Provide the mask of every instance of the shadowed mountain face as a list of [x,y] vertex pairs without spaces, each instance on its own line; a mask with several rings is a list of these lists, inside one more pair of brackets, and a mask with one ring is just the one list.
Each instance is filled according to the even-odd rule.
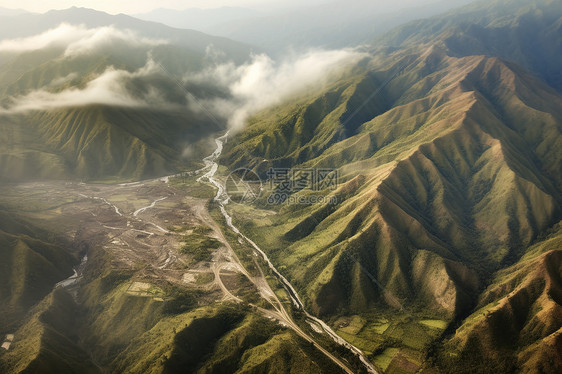
[[[369,92],[360,92],[363,87],[372,87],[377,72],[371,71],[323,94],[322,98],[291,109],[285,121],[276,126],[260,119],[227,148],[224,160],[240,168],[246,160],[263,161],[259,168],[265,170],[269,166],[338,167],[344,179],[338,206],[328,210],[314,206],[297,213],[303,220],[287,232],[286,238],[305,242],[314,231],[334,224],[338,227],[327,247],[317,249],[321,255],[331,248],[348,247],[354,242],[368,246],[362,250],[375,254],[383,249],[369,243],[380,241],[386,252],[379,254],[383,258],[392,257],[391,269],[372,269],[408,296],[416,282],[408,277],[416,263],[409,252],[414,248],[427,250],[451,260],[473,265],[487,271],[518,258],[535,237],[553,224],[560,213],[560,154],[556,145],[562,141],[560,126],[562,100],[556,92],[521,70],[498,59],[481,57],[452,58],[432,46],[420,55],[404,57],[415,62],[383,89],[391,108],[358,126],[341,119],[356,108],[357,97],[367,97]],[[309,119],[308,125],[319,124],[308,132],[318,134],[304,144],[291,145],[281,132],[292,124],[307,126],[307,116],[320,100],[329,101],[328,96],[336,96],[331,106],[314,111],[324,117]],[[439,68],[427,70],[428,62]],[[302,247],[293,244],[295,254]],[[416,76],[413,86],[406,83]],[[454,304],[446,307],[454,312]],[[350,305],[345,299],[340,305]],[[518,93],[519,86],[526,93]]]
[[68,243],[57,240],[47,231],[31,224],[14,213],[0,208],[0,221],[1,225],[0,234],[0,251],[2,271],[0,273],[0,311],[2,318],[0,325],[0,331],[12,331],[18,320],[34,305],[49,293],[56,282],[72,274],[72,266],[76,264],[77,260],[68,248]]
[[195,74],[206,66],[225,61],[241,62],[249,58],[250,48],[242,44],[192,31],[175,29],[122,15],[114,16],[92,10],[72,8],[64,11],[53,11],[42,15],[28,14],[6,18],[0,27],[0,35],[5,38],[16,36],[20,39],[4,40],[0,45],[0,166],[0,178],[11,181],[46,177],[92,179],[139,179],[178,172],[199,159],[197,143],[223,128],[222,121],[212,119],[198,107],[194,95],[207,96],[205,87],[187,87],[183,82],[187,74]]
[[437,36],[446,47],[451,55],[458,56],[483,55],[493,56],[516,62],[544,80],[558,91],[562,91],[562,78],[559,67],[562,62],[562,22],[560,18],[562,11],[562,5],[559,1],[545,0],[513,0],[509,1],[476,2],[461,9],[453,11],[445,15],[417,21],[402,26],[376,40],[375,44],[396,47],[432,41]]
[[[487,371],[491,361],[499,371],[514,370],[556,372],[561,366],[559,329],[562,324],[560,261],[559,232],[554,231],[546,242],[543,236],[561,219],[562,189],[562,95],[551,87],[560,88],[557,75],[548,54],[561,58],[556,25],[562,14],[559,2],[541,1],[522,4],[510,2],[480,3],[451,14],[405,26],[382,39],[399,45],[398,50],[379,47],[376,56],[349,70],[347,77],[324,91],[265,112],[252,119],[251,124],[226,146],[223,162],[234,167],[251,167],[264,176],[269,167],[339,168],[340,187],[329,195],[337,198],[337,204],[278,206],[280,218],[272,219],[273,227],[238,216],[306,297],[309,307],[322,316],[363,315],[384,306],[431,311],[461,326],[453,335],[444,338],[433,365],[448,371]],[[470,364],[480,359],[481,368]],[[523,33],[528,26],[532,36]]]
[[5,117],[0,126],[4,129],[3,136],[21,140],[19,144],[6,142],[0,158],[1,171],[0,176],[5,180],[22,180],[42,178],[73,179],[102,179],[106,178],[129,179],[145,179],[152,176],[169,175],[191,164],[191,159],[181,153],[186,149],[194,149],[192,145],[214,131],[221,130],[218,125],[184,110],[139,109],[121,108],[97,105],[77,108],[66,108],[15,115]]

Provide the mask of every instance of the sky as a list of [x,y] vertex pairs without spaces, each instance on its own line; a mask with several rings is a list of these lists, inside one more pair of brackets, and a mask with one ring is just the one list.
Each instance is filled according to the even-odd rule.
[[13,0],[0,0],[0,7],[12,9],[21,9],[33,12],[42,13],[51,9],[65,9],[73,6],[90,8],[107,12],[113,14],[121,13],[132,14],[144,13],[157,8],[177,9],[181,10],[191,8],[216,8],[226,6],[236,6],[254,8],[260,8],[286,6],[308,3],[311,5],[331,1],[329,0],[231,0],[160,0],[156,1],[152,0],[84,0],[80,1],[72,0],[19,0],[16,2]]
[[[244,7],[261,10],[298,6],[308,6],[335,1],[336,0],[160,0],[156,1],[152,0],[83,0],[79,1],[73,0],[18,0],[17,2],[13,0],[0,0],[0,7],[11,9],[21,9],[32,12],[43,13],[52,9],[65,9],[73,6],[89,8],[107,12],[111,14],[123,13],[130,14],[138,14],[145,13],[158,8],[176,9],[181,10],[191,8],[202,8],[207,9],[228,6],[233,6]],[[424,2],[429,3],[436,0],[400,0],[399,3],[419,4]],[[387,3],[387,0],[355,0],[369,2],[378,1],[382,3]]]

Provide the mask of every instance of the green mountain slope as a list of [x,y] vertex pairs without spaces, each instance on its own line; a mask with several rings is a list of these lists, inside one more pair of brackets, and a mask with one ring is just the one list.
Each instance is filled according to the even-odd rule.
[[[226,145],[222,162],[232,168],[251,167],[266,180],[268,168],[338,168],[340,186],[334,191],[292,190],[296,198],[318,195],[332,197],[331,203],[271,205],[266,198],[276,192],[269,189],[253,208],[230,206],[231,212],[245,231],[262,247],[297,288],[311,310],[338,325],[343,318],[362,318],[364,329],[350,330],[343,326],[340,334],[372,354],[375,362],[382,363],[393,347],[388,371],[423,366],[423,360],[411,351],[428,352],[427,340],[420,331],[413,342],[395,332],[401,328],[415,330],[411,322],[397,322],[388,310],[405,308],[418,327],[430,318],[463,324],[436,360],[448,364],[448,354],[464,358],[440,368],[468,370],[475,359],[521,370],[555,372],[561,360],[554,352],[560,343],[556,331],[561,323],[560,315],[558,254],[554,251],[532,261],[525,258],[539,238],[560,220],[562,197],[562,96],[555,90],[556,80],[542,66],[523,64],[536,70],[547,83],[513,62],[479,54],[494,55],[492,48],[478,53],[469,48],[460,54],[443,35],[457,19],[467,19],[466,9],[482,11],[483,2],[445,17],[421,22],[396,31],[402,38],[399,49],[379,51],[371,60],[349,70],[346,77],[317,94],[260,113]],[[509,5],[510,13],[499,21],[493,12],[489,18],[510,26],[496,31],[515,44],[524,40],[509,28],[519,24],[511,13],[528,14],[529,7],[513,8],[513,2],[493,2],[487,9]],[[474,327],[470,315],[494,300],[522,311],[508,319],[504,311]],[[518,270],[517,281],[503,283],[504,295],[524,287],[516,301],[483,290],[504,274],[512,274]],[[547,7],[542,14],[549,19],[558,19],[562,14],[555,2],[536,2]],[[366,333],[382,325],[377,313],[386,314],[391,326],[387,332]],[[422,33],[411,40],[399,33],[421,28]],[[520,49],[524,56],[534,55],[531,50]],[[488,19],[476,12],[473,19]],[[500,337],[510,344],[504,346],[497,341]],[[487,365],[473,369],[485,373]],[[551,25],[541,18],[540,25]],[[547,47],[534,45],[543,52]]]
[[111,177],[118,178],[142,178],[170,174],[189,165],[193,161],[183,153],[211,132],[220,130],[216,124],[201,116],[178,110],[172,111],[132,108],[119,108],[98,105],[78,108],[64,108],[21,115],[5,117],[0,126],[3,130],[2,151],[0,155],[0,162],[3,166],[0,175],[6,180],[41,178],[68,178],[99,179]]
[[446,371],[455,371],[455,368],[469,367],[469,363],[474,366],[473,357],[484,357],[487,364],[480,364],[479,371],[487,371],[491,365],[498,371],[512,371],[518,368],[522,372],[556,372],[560,370],[562,357],[560,349],[562,311],[561,252],[560,224],[556,229],[545,238],[529,248],[528,253],[517,263],[498,272],[489,286],[481,295],[476,309],[444,344],[440,351],[440,364]]
[[[231,170],[247,166],[266,179],[270,168],[338,169],[338,186],[317,191],[292,184],[288,200],[269,201],[283,186],[273,183],[253,205],[228,204],[226,208],[242,231],[263,249],[280,272],[294,285],[307,309],[330,324],[336,333],[362,350],[380,371],[388,373],[559,372],[561,367],[562,285],[561,239],[562,199],[562,97],[558,79],[560,2],[501,0],[477,3],[444,16],[411,24],[386,35],[381,46],[326,87],[256,114],[246,128],[229,139],[219,160]],[[89,235],[96,246],[89,253],[88,267],[75,295],[51,287],[65,276],[75,259],[27,221],[18,218],[14,208],[0,218],[0,264],[6,264],[0,276],[0,312],[10,318],[0,333],[16,331],[12,349],[0,352],[0,372],[26,371],[259,373],[264,372],[339,372],[331,361],[292,332],[258,314],[259,307],[223,301],[252,298],[228,268],[215,270],[215,260],[191,269],[193,253],[180,255],[191,237],[201,236],[200,247],[225,239],[213,224],[214,238],[200,233],[212,223],[202,202],[182,194],[178,206],[170,201],[180,190],[146,183],[130,195],[114,193],[100,210],[85,210],[89,230],[76,233],[57,207],[29,198],[39,208],[24,210],[32,217],[50,217],[77,238]],[[171,78],[158,73],[126,80],[124,87],[133,99],[144,100],[153,88],[172,106],[83,105],[2,115],[0,123],[0,174],[3,180],[41,178],[138,179],[171,173],[188,165],[193,146],[221,128],[197,111],[179,108],[190,102]],[[79,75],[47,89],[52,94],[85,87],[110,64],[131,74],[146,65],[146,49],[128,49],[60,65],[60,49],[20,55],[4,65],[18,76],[3,75],[2,105],[8,104],[18,95],[45,87],[55,79],[80,70]],[[205,59],[200,53],[173,47],[151,49],[154,61],[164,61],[177,74],[201,67]],[[160,224],[181,223],[189,233],[176,249],[156,252],[144,260],[140,252],[176,243],[183,226],[160,227],[153,222],[131,222],[140,210],[147,209],[151,191],[168,199],[152,217]],[[255,256],[241,251],[249,272],[258,272]],[[229,244],[243,246],[241,238],[228,232]],[[59,203],[84,204],[83,197],[67,200],[63,195]],[[119,215],[114,203],[126,208],[131,220]],[[273,290],[290,305],[290,299],[278,285]],[[191,191],[208,196],[188,181],[183,181]],[[174,63],[178,56],[195,56],[192,60]],[[206,227],[187,228],[188,223],[199,222]],[[128,249],[127,237],[140,245]],[[87,186],[93,195],[101,186]]]
[[13,349],[0,355],[0,369],[6,373],[37,372],[45,373],[54,372],[69,372],[98,373],[99,371],[91,361],[87,354],[79,345],[76,335],[76,305],[70,295],[61,289],[54,291],[32,310],[32,317],[18,330],[17,334],[26,338],[13,342]]
[[39,228],[29,221],[10,211],[0,209],[0,263],[2,268],[0,272],[0,312],[2,316],[0,324],[0,334],[10,332],[21,320],[24,313],[30,308],[50,293],[56,283],[72,274],[72,268],[78,261],[64,243],[57,243],[47,231]]
[[[205,87],[187,87],[182,81],[186,74],[194,74],[209,64],[218,62],[210,53],[211,49],[226,60],[241,63],[249,58],[251,48],[240,43],[187,30],[180,30],[122,15],[114,16],[86,9],[73,8],[63,11],[53,11],[42,15],[28,14],[10,18],[0,27],[0,35],[5,38],[31,36],[57,27],[62,23],[80,25],[76,33],[92,33],[83,27],[107,27],[119,29],[125,36],[119,39],[117,31],[97,31],[93,40],[99,40],[103,48],[94,46],[83,53],[68,56],[69,43],[54,42],[41,48],[19,50],[0,49],[0,178],[10,181],[35,178],[136,179],[170,174],[190,166],[200,158],[197,142],[222,129],[221,122],[210,118],[198,105],[194,96],[209,95]],[[21,24],[34,25],[23,30]]]
[[[240,305],[225,303],[199,306],[202,302],[192,295],[163,282],[157,286],[165,300],[132,294],[129,290],[131,285],[131,274],[125,271],[110,271],[95,267],[104,274],[89,278],[78,305],[66,291],[57,289],[31,310],[25,324],[15,332],[16,339],[8,352],[0,352],[0,369],[4,373],[35,372],[68,372],[175,373],[194,372],[203,373],[249,373],[270,372],[274,373],[303,372],[341,372],[338,368],[313,347],[294,333]],[[92,260],[97,266],[109,260],[102,251],[96,251]]]
[[[438,63],[449,72],[437,71],[405,91],[395,102],[400,102],[406,98],[412,101],[394,107],[360,126],[356,135],[337,142],[346,130],[337,126],[338,117],[335,113],[344,113],[346,104],[341,97],[315,130],[319,135],[302,147],[293,147],[283,142],[286,124],[276,127],[256,120],[256,126],[267,126],[268,130],[262,132],[249,128],[247,133],[241,135],[240,142],[230,142],[224,160],[240,167],[243,160],[259,159],[261,149],[244,142],[253,142],[283,152],[278,158],[270,151],[262,155],[269,160],[260,164],[285,166],[288,160],[296,166],[302,152],[309,152],[304,167],[340,167],[345,181],[361,173],[363,181],[357,184],[354,178],[341,188],[346,193],[335,191],[340,203],[335,207],[294,207],[303,211],[290,213],[295,219],[290,225],[283,220],[287,239],[303,241],[301,245],[293,244],[295,266],[305,247],[309,254],[312,248],[320,254],[339,246],[339,252],[355,239],[359,243],[373,243],[382,232],[397,230],[393,236],[401,237],[401,247],[380,254],[384,259],[392,255],[391,269],[373,269],[374,274],[388,274],[384,283],[394,284],[406,297],[410,292],[406,275],[412,259],[406,248],[427,249],[456,261],[477,263],[489,270],[520,255],[519,250],[529,244],[538,233],[550,226],[559,212],[559,156],[552,145],[560,141],[559,110],[557,105],[550,106],[542,128],[534,128],[535,139],[525,133],[525,123],[538,111],[531,104],[561,102],[559,97],[545,86],[523,102],[508,84],[502,85],[502,74],[539,87],[541,83],[526,75],[515,78],[515,72],[499,60],[478,57],[458,59],[443,57]],[[409,93],[423,94],[417,88],[436,78],[426,98],[417,99]],[[332,128],[331,146],[320,144],[323,126]],[[307,235],[311,241],[323,236],[324,247],[307,243]],[[430,55],[412,67],[412,74],[425,64]],[[495,83],[494,91],[501,92],[501,98],[486,85],[489,80]],[[497,112],[509,113],[522,106],[516,116],[501,115]],[[380,239],[387,249],[395,239]],[[332,226],[335,231],[325,236],[320,228],[328,230]],[[481,91],[467,91],[477,85]],[[465,70],[464,78],[457,75],[459,71]],[[300,119],[284,122],[299,124]],[[340,305],[354,305],[343,300]],[[399,89],[401,77],[394,85]],[[537,164],[550,165],[539,169]],[[312,279],[302,279],[304,285]],[[309,150],[319,149],[316,155]],[[260,133],[256,140],[252,134]],[[314,106],[306,106],[307,112]]]
[[562,78],[559,67],[562,62],[562,22],[560,17],[562,6],[558,0],[509,0],[507,1],[478,1],[463,8],[454,10],[446,14],[412,22],[396,29],[377,39],[374,44],[394,47],[418,44],[433,40],[437,37],[455,56],[486,55],[513,61],[530,70],[559,91],[562,89]]

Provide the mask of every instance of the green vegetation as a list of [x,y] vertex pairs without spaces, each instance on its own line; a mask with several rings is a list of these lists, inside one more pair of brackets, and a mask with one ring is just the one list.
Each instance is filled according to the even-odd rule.
[[[562,107],[560,2],[545,0],[481,1],[443,16],[412,23],[381,37],[371,55],[320,89],[260,112],[224,146],[219,173],[239,167],[250,167],[263,177],[270,167],[338,169],[339,183],[335,189],[291,191],[298,197],[316,194],[337,198],[334,204],[269,205],[265,195],[253,205],[227,205],[237,227],[257,243],[297,290],[308,310],[326,320],[339,335],[359,348],[385,373],[443,372],[448,373],[529,372],[559,373],[561,368],[562,284]],[[162,269],[151,263],[126,264],[104,248],[108,235],[97,237],[81,287],[71,295],[53,285],[70,275],[78,259],[67,242],[58,239],[56,223],[76,199],[73,195],[42,200],[32,196],[49,193],[40,185],[36,191],[0,192],[0,334],[16,331],[12,349],[0,353],[0,372],[121,372],[126,373],[339,372],[332,362],[292,331],[259,315],[247,302],[267,307],[247,278],[235,272],[221,271],[221,282],[245,303],[224,303],[208,263],[221,244],[209,227],[172,223],[168,235],[180,238],[180,252],[191,260]],[[200,150],[208,148],[207,136],[223,130],[203,116],[186,109],[147,109],[94,105],[0,115],[0,177],[2,181],[76,177],[110,183],[173,173],[200,164]],[[127,49],[130,55],[93,56],[61,65],[58,51],[17,57],[7,63],[0,77],[0,103],[12,95],[46,86],[54,78],[78,70],[90,78],[112,65],[133,71],[143,65],[147,52]],[[257,276],[261,266],[270,285],[301,327],[308,329],[303,313],[293,309],[287,294],[253,250],[228,228],[215,202],[208,209],[247,271]],[[166,62],[195,55],[172,64],[180,74],[203,67],[202,52],[184,51],[173,44],[153,51]],[[216,191],[190,176],[172,178],[170,184],[199,199],[211,199]],[[311,332],[322,345],[359,371],[357,359],[326,336]],[[116,194],[112,200],[136,207],[150,203]],[[165,80],[169,102],[178,102],[184,95]],[[79,229],[67,233],[79,247],[84,233]],[[130,82],[132,89],[143,91],[143,82]],[[89,78],[82,78],[68,87],[84,86]]]
[[238,236],[229,229],[223,215],[214,203],[211,203],[209,207],[211,216],[219,226],[224,234],[226,239],[233,249],[244,267],[249,273],[259,275],[258,269],[255,263],[256,259],[250,246],[244,242],[240,243]]
[[420,323],[431,328],[441,330],[445,330],[448,324],[446,321],[440,320],[434,320],[428,319],[430,320],[421,320]]
[[[543,79],[550,85],[560,91],[562,87],[562,78],[555,72],[562,62],[560,49],[547,47],[560,45],[561,33],[549,31],[559,28],[559,16],[562,12],[562,6],[559,2],[546,0],[510,0],[508,1],[477,1],[467,6],[444,15],[416,21],[404,25],[378,38],[374,43],[395,47],[417,45],[433,41],[437,35],[443,35],[442,40],[446,47],[457,56],[482,55],[491,55],[515,62],[532,71]],[[529,43],[530,39],[537,43]]]
[[0,372],[5,373],[36,372],[70,372],[95,373],[99,372],[86,352],[81,348],[76,335],[76,329],[78,325],[77,316],[78,308],[69,294],[60,289],[55,291],[47,297],[32,310],[32,316],[16,333],[16,337],[12,349],[8,352],[0,355]]
[[[520,368],[531,371],[538,368],[546,373],[556,369],[555,336],[561,331],[557,315],[562,309],[556,300],[556,294],[560,292],[559,275],[549,269],[559,268],[562,260],[562,252],[559,247],[551,248],[552,242],[559,242],[562,236],[558,224],[556,229],[545,239],[532,246],[524,257],[515,264],[497,272],[492,282],[480,296],[478,305],[474,312],[464,320],[453,336],[440,347],[438,363],[445,371],[452,367],[465,368],[473,357],[483,357],[488,364],[505,371]],[[512,350],[515,344],[523,354],[517,356]],[[486,371],[483,362],[477,370]]]
[[218,240],[207,235],[212,231],[209,227],[198,226],[192,230],[190,234],[182,236],[181,240],[184,244],[179,249],[181,253],[191,255],[195,262],[206,261],[211,261],[213,251],[219,248],[223,244]]
[[215,277],[213,273],[201,273],[196,275],[196,284],[200,285],[207,284],[213,281]]
[[[185,161],[182,157],[182,151],[186,144],[194,144],[210,132],[221,130],[208,124],[199,118],[194,118],[191,113],[171,113],[161,110],[115,108],[97,105],[70,109],[67,108],[8,117],[4,114],[0,119],[0,131],[4,140],[0,152],[1,177],[5,180],[14,180],[44,178],[78,178],[103,181],[109,183],[121,180],[137,180],[156,176],[172,174],[185,166]],[[22,143],[14,144],[10,139],[21,138]],[[185,131],[187,122],[192,131]]]
[[[140,100],[138,106],[120,103],[96,104],[100,99],[92,98],[90,103],[53,102],[54,107],[33,104],[31,110],[11,113],[3,110],[0,116],[0,179],[12,181],[44,179],[79,179],[109,182],[146,179],[152,177],[172,174],[195,166],[209,149],[207,137],[223,129],[217,122],[198,110],[189,110],[184,89],[177,86],[177,78],[200,71],[207,66],[207,47],[211,45],[220,50],[225,60],[240,63],[248,59],[252,49],[248,46],[228,39],[214,37],[191,30],[181,30],[120,16],[110,16],[105,13],[82,8],[75,8],[47,15],[33,16],[25,21],[8,17],[3,20],[3,30],[9,30],[9,39],[20,33],[27,36],[41,33],[59,26],[61,21],[90,27],[109,26],[131,30],[140,37],[167,41],[161,45],[146,45],[142,43],[122,43],[68,58],[58,45],[22,53],[3,53],[0,74],[0,103],[2,108],[8,107],[19,98],[31,93],[54,94],[65,91],[72,96],[74,90],[83,89],[100,75],[111,70],[133,73],[147,65],[148,56],[162,68],[155,72],[151,67],[140,74],[115,78],[127,97]],[[211,83],[189,88],[194,94],[204,96],[217,93]]]
[[[489,361],[508,371],[514,367],[551,372],[562,359],[553,351],[557,341],[554,335],[561,324],[556,285],[545,295],[543,284],[558,285],[558,275],[546,276],[544,262],[557,264],[559,241],[552,226],[561,219],[562,193],[562,96],[538,78],[560,90],[559,74],[552,73],[560,61],[560,50],[540,46],[559,45],[560,34],[545,31],[559,28],[560,4],[549,1],[479,2],[457,12],[404,26],[380,40],[398,48],[378,52],[369,64],[357,66],[322,91],[264,111],[252,118],[247,128],[226,145],[221,162],[233,168],[252,167],[264,177],[269,167],[338,168],[340,177],[338,189],[317,193],[337,196],[337,204],[273,206],[260,199],[253,207],[228,206],[237,226],[266,251],[274,263],[296,287],[310,311],[333,321],[339,335],[374,355],[389,372],[416,372],[428,351],[437,356],[425,361],[427,367],[464,371],[476,357],[483,365],[473,370],[485,372]],[[370,318],[370,312],[404,308],[415,317],[411,320],[388,318],[388,325]],[[485,56],[497,54],[532,69],[534,76],[512,62]],[[540,43],[528,43],[517,35],[528,30]],[[448,326],[460,325],[453,338],[442,336]],[[451,341],[441,350],[432,347],[436,340]],[[352,319],[339,329],[343,317]]]
[[[66,291],[59,289],[51,293],[31,311],[21,327],[8,330],[15,333],[16,339],[9,352],[0,352],[0,372],[15,373],[23,370],[96,373],[106,370],[113,372],[182,372],[187,367],[199,372],[218,372],[242,370],[263,370],[283,373],[293,369],[317,372],[338,372],[333,364],[320,353],[296,335],[275,322],[266,319],[237,304],[216,304],[215,298],[203,291],[183,288],[165,281],[156,281],[136,276],[134,271],[115,269],[110,266],[111,255],[102,249],[90,251],[88,265],[102,273],[86,275],[76,303]],[[246,278],[238,274],[226,275],[232,278],[225,281],[235,294],[254,304],[259,301],[258,292]],[[211,230],[203,226],[177,232],[190,232],[186,237],[203,245]],[[213,273],[202,273],[196,282],[204,285],[213,280]],[[17,228],[17,221],[12,221],[10,229]],[[203,349],[198,352],[194,347]]]
[[338,317],[331,324],[338,335],[360,348],[377,367],[384,371],[396,359],[394,364],[409,372],[414,372],[421,367],[426,352],[432,344],[444,331],[447,326],[446,321],[434,320],[423,320],[423,314],[407,315],[401,314],[385,308],[377,308],[376,312],[371,313],[365,312],[360,315],[344,316]]
[[188,195],[196,198],[207,199],[212,199],[216,194],[216,190],[211,186],[207,184],[198,182],[196,181],[199,176],[178,176],[176,177],[170,178],[170,184],[175,187],[179,188],[186,192]]
[[72,268],[78,262],[68,245],[47,231],[36,226],[34,221],[12,211],[4,210],[0,206],[0,313],[2,317],[0,321],[0,333],[12,330],[21,323],[22,318],[26,311],[41,300],[52,290],[56,283],[66,278],[72,274]]
[[[166,362],[164,371],[170,373],[190,371],[195,372],[254,372],[283,373],[292,371],[301,372],[315,372],[319,371],[334,372],[339,372],[332,362],[317,353],[316,349],[309,346],[292,332],[282,329],[275,323],[251,314],[246,316],[239,309],[232,306],[225,306],[218,310],[212,318],[198,318],[178,334],[174,340],[174,349]],[[201,357],[205,358],[202,363]]]
[[391,362],[399,351],[399,349],[395,348],[387,348],[379,355],[374,359],[374,363],[382,370],[383,370],[385,373],[387,369]]

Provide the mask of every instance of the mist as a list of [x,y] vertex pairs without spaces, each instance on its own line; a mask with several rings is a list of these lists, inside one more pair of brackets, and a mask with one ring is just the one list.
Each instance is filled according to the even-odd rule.
[[213,82],[228,93],[228,97],[206,100],[201,104],[222,117],[227,119],[227,127],[235,132],[243,128],[250,117],[260,111],[311,90],[319,90],[333,81],[348,67],[353,65],[367,55],[355,49],[343,49],[339,50],[315,50],[293,55],[277,61],[265,54],[253,55],[251,61],[240,66],[236,66],[232,63],[220,64],[207,69],[200,73],[186,77],[188,88],[191,83],[203,84],[207,82]]
[[[55,77],[42,88],[9,97],[0,108],[3,113],[18,113],[36,110],[46,110],[63,107],[76,107],[92,105],[102,105],[128,107],[145,107],[163,110],[182,108],[204,113],[213,119],[220,118],[223,126],[235,131],[242,129],[250,117],[260,111],[308,91],[321,89],[335,79],[340,73],[367,55],[357,49],[320,50],[316,49],[300,53],[295,52],[282,58],[274,59],[264,53],[252,55],[248,62],[238,66],[233,62],[224,62],[224,52],[210,45],[206,48],[206,67],[197,72],[186,72],[183,77],[174,77],[164,68],[164,61],[155,61],[150,52],[150,47],[168,43],[164,40],[143,37],[130,30],[119,30],[112,26],[89,28],[64,23],[40,34],[25,38],[0,41],[0,52],[21,53],[56,47],[62,50],[61,59],[71,59],[103,49],[118,42],[133,46],[146,46],[149,50],[145,65],[139,69],[132,71],[109,66],[100,74],[92,77],[82,76],[77,72]],[[196,85],[203,88],[203,92],[191,90]],[[213,95],[217,90],[224,95]],[[213,90],[208,89],[213,84]]]
[[166,40],[142,37],[132,30],[124,29],[119,29],[113,26],[106,26],[94,28],[88,28],[83,25],[74,25],[66,23],[61,23],[58,27],[50,29],[40,34],[28,37],[4,40],[0,41],[0,53],[19,53],[33,51],[48,48],[63,48],[65,57],[74,57],[102,50],[118,43],[125,43],[129,46],[154,46],[169,43]]
[[[110,66],[101,74],[86,83],[84,88],[73,87],[57,92],[52,92],[45,88],[32,91],[24,95],[15,96],[11,98],[9,104],[0,109],[0,112],[9,113],[18,113],[36,110],[45,110],[63,107],[78,107],[98,104],[102,105],[128,107],[151,107],[161,109],[178,108],[178,103],[168,101],[165,93],[155,85],[150,85],[145,90],[131,89],[131,85],[137,80],[144,80],[162,75],[160,68],[149,55],[145,66],[135,71],[131,72]],[[51,87],[71,81],[79,77],[75,72],[65,76],[56,78],[47,86]]]

